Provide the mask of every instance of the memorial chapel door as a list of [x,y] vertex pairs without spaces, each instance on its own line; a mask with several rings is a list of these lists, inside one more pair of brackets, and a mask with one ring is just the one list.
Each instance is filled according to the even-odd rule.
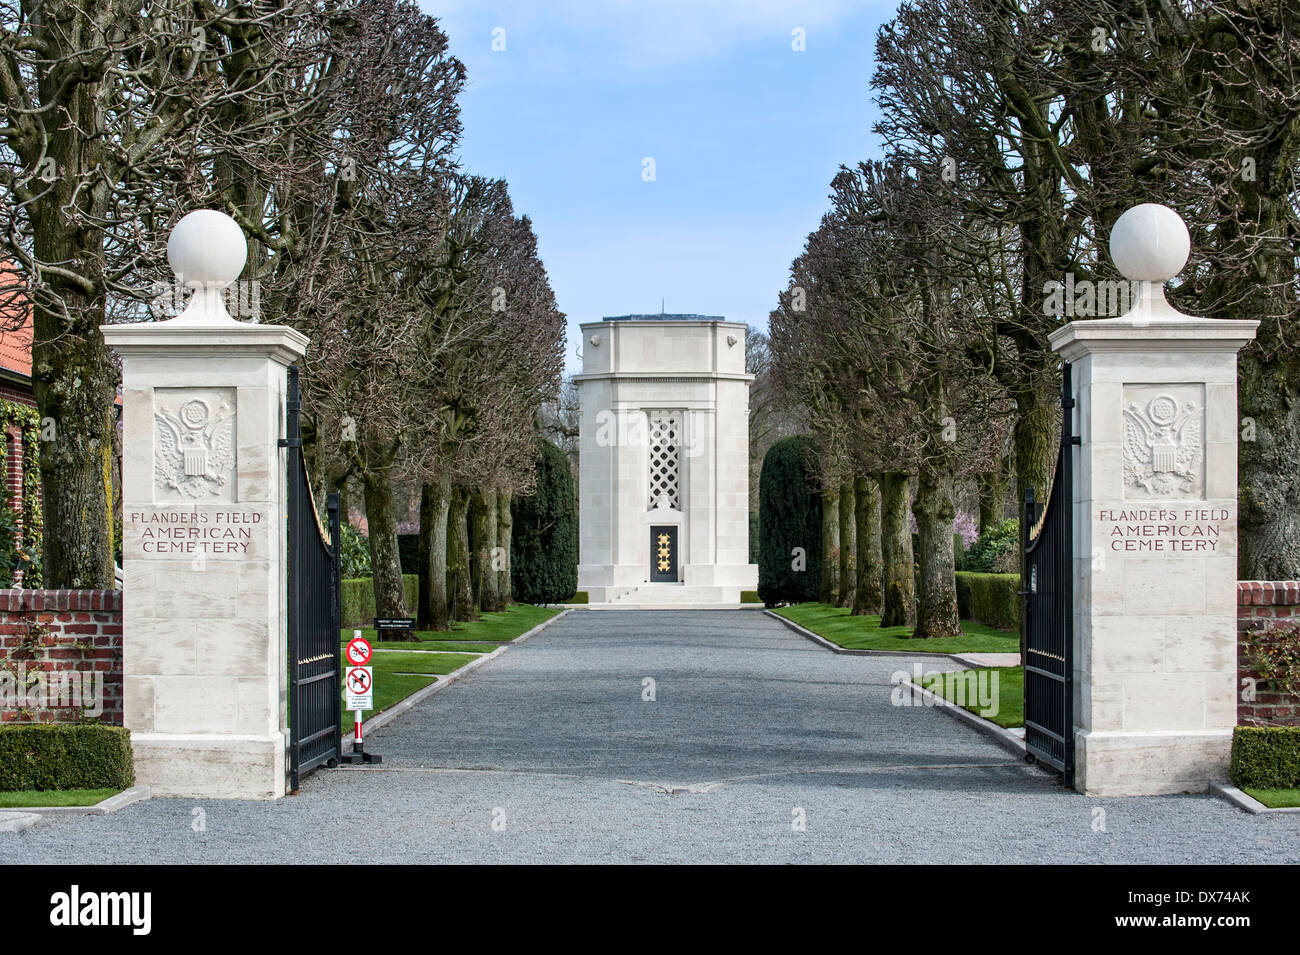
[[678,582],[678,527],[674,525],[651,525],[650,530],[650,582]]

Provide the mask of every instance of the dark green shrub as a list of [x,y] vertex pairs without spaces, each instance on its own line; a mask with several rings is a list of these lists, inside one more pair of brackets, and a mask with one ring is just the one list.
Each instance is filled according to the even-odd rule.
[[567,456],[555,444],[540,439],[536,491],[527,497],[516,496],[512,501],[511,578],[514,599],[524,603],[548,604],[568,601],[576,592],[578,556],[578,509],[571,468]]
[[8,507],[0,502],[0,587],[11,588],[18,573],[27,571],[32,564],[32,556],[25,551],[14,512]]
[[95,724],[51,724],[19,725],[9,724],[0,727],[0,791],[94,789],[126,789],[134,784],[133,756],[129,732],[126,728]]
[[985,531],[971,546],[966,553],[964,570],[980,573],[1018,573],[1020,566],[1020,533],[1018,518],[1008,518]]
[[968,619],[991,626],[1018,632],[1020,626],[1022,603],[1019,574],[981,573],[965,571],[955,573],[959,616],[964,619]]
[[371,559],[367,537],[347,523],[341,526],[340,543],[340,575],[344,580],[371,576]]
[[1262,789],[1286,789],[1300,787],[1300,727],[1255,727],[1237,726],[1234,732],[1231,754],[1230,774],[1235,786]]
[[808,436],[791,436],[777,441],[765,455],[760,477],[759,540],[759,582],[757,594],[766,606],[817,600],[822,565],[821,536],[822,500],[814,488],[809,470],[814,444]]
[[[341,626],[345,628],[372,627],[375,614],[375,605],[373,580],[369,577],[342,580],[340,588],[341,616]],[[413,617],[418,606],[419,582],[418,574],[404,574],[402,578],[407,615]]]
[[744,590],[746,591],[741,591],[740,598],[740,603],[761,603],[762,601],[757,591]]

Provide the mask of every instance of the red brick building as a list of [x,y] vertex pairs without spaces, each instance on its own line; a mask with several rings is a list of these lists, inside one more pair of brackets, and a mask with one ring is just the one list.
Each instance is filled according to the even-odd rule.
[[[31,352],[33,336],[31,307],[29,303],[17,328],[12,327],[16,322],[6,319],[0,323],[0,399],[35,409],[36,402],[33,396],[31,369]],[[22,430],[19,424],[9,420],[5,428],[4,488],[8,505],[17,516],[22,514],[23,492],[22,469],[24,454]]]

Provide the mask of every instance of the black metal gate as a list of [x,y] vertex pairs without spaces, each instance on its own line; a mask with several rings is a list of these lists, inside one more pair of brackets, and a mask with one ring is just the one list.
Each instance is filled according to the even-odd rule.
[[1021,525],[1024,579],[1022,584],[1024,641],[1024,713],[1025,739],[1028,756],[1063,773],[1066,786],[1074,787],[1073,716],[1073,513],[1072,470],[1073,448],[1080,440],[1073,435],[1071,365],[1063,362],[1061,399],[1062,417],[1061,441],[1052,485],[1045,508],[1035,503],[1033,488],[1026,488]]
[[337,765],[340,754],[341,701],[340,680],[341,660],[339,582],[339,495],[328,495],[328,535],[322,527],[314,501],[302,449],[299,417],[301,408],[298,367],[289,368],[287,411],[287,437],[280,444],[288,449],[288,507],[287,511],[289,711],[290,733],[290,791],[298,790],[300,777],[322,764]]

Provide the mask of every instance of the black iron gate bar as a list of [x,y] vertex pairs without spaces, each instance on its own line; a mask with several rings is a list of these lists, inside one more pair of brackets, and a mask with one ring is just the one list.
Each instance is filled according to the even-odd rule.
[[1061,407],[1062,411],[1061,442],[1047,504],[1041,508],[1035,503],[1033,488],[1026,489],[1022,520],[1023,583],[1025,648],[1024,671],[1024,720],[1027,755],[1063,773],[1066,786],[1074,786],[1073,707],[1073,596],[1074,562],[1072,464],[1074,447],[1081,440],[1073,434],[1073,399],[1071,365],[1062,363]]
[[340,522],[338,493],[328,495],[328,535],[320,523],[302,450],[300,423],[301,400],[298,367],[289,368],[286,438],[280,444],[288,449],[287,555],[288,559],[287,606],[290,744],[289,761],[290,791],[298,790],[301,776],[322,764],[337,765],[340,754],[341,711],[340,678],[342,665],[340,644],[339,561]]

